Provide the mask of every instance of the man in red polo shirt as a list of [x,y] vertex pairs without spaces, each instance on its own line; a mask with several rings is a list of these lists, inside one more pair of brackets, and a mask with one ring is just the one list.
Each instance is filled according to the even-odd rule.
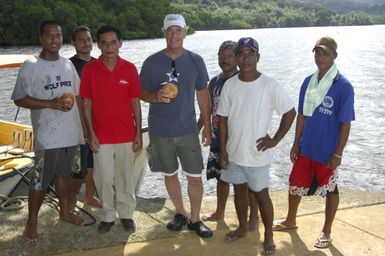
[[[139,97],[141,96],[141,85],[136,67],[131,63],[119,57],[119,50],[122,45],[121,32],[116,28],[109,25],[104,25],[97,30],[97,44],[102,54],[97,60],[86,64],[83,70],[81,82],[80,96],[83,98],[85,115],[88,132],[88,143],[94,154],[94,167],[95,171],[94,178],[97,191],[102,202],[103,211],[98,229],[101,233],[110,231],[114,223],[117,212],[126,231],[132,231],[136,228],[132,218],[136,205],[134,178],[134,160],[135,154],[142,146],[141,123],[141,110]],[[114,206],[114,196],[116,192],[116,210]]]

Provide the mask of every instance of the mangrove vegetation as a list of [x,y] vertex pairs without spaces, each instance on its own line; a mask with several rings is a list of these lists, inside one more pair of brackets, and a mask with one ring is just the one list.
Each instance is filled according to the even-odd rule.
[[344,1],[340,0],[221,0],[72,0],[1,0],[0,5],[0,45],[22,45],[39,43],[37,34],[40,23],[44,20],[55,19],[62,25],[64,41],[69,43],[72,28],[77,25],[88,25],[94,33],[101,24],[112,24],[117,26],[121,29],[124,39],[154,38],[163,36],[161,30],[163,18],[167,13],[180,13],[184,15],[190,27],[190,34],[195,30],[241,29],[260,28],[353,25],[385,24],[385,4],[381,4],[375,0],[362,1],[358,0]]

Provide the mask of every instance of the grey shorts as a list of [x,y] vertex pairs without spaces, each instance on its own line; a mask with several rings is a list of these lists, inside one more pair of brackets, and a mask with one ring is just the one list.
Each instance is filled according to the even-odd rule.
[[249,167],[241,166],[235,163],[230,161],[229,166],[227,170],[222,170],[221,175],[221,180],[228,183],[235,184],[242,184],[247,183],[250,189],[255,192],[259,192],[264,189],[269,187],[269,172],[270,164],[264,166],[254,167]]
[[203,161],[201,148],[199,140],[198,134],[189,135],[180,137],[160,138],[150,137],[150,143],[147,150],[149,161],[149,166],[152,172],[159,172],[167,176],[171,176],[177,173],[179,167],[178,158],[182,167],[182,171],[186,176],[199,177],[202,175],[203,168]]
[[75,156],[78,151],[79,146],[73,146],[71,147],[59,148],[43,150],[39,151],[35,151],[35,167],[33,175],[31,184],[31,188],[37,190],[43,190],[47,189],[50,184],[55,176],[71,176],[71,172],[74,167],[75,161]]

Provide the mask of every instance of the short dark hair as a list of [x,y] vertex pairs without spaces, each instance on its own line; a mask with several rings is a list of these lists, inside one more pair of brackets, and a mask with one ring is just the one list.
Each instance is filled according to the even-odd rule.
[[224,49],[229,49],[233,51],[235,54],[236,52],[237,46],[237,42],[230,40],[226,40],[228,41],[224,41],[220,46],[218,52],[218,54],[219,56]]
[[97,30],[96,37],[97,35],[97,40],[99,43],[100,39],[100,35],[106,33],[111,32],[115,32],[118,39],[119,40],[123,39],[122,38],[120,30],[116,27],[111,25],[103,25]]
[[41,37],[44,33],[44,30],[45,26],[55,25],[61,27],[59,23],[57,21],[53,20],[45,20],[47,21],[43,21],[40,26],[39,30],[39,34]]
[[76,34],[79,32],[83,31],[87,31],[91,33],[91,31],[89,27],[85,26],[81,25],[83,26],[77,26],[73,28],[72,33],[72,41],[75,41],[76,37]]

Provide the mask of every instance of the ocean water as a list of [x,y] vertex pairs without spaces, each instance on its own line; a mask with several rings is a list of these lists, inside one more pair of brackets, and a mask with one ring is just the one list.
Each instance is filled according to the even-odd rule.
[[[368,191],[385,191],[385,100],[385,63],[383,55],[385,51],[385,26],[321,27],[299,28],[284,28],[218,31],[198,31],[185,39],[184,47],[197,53],[204,58],[210,77],[215,76],[220,70],[217,64],[217,51],[220,44],[226,40],[237,40],[241,37],[250,36],[258,40],[260,47],[261,58],[258,64],[258,69],[281,82],[295,102],[297,102],[299,90],[304,78],[315,71],[316,67],[313,58],[312,49],[317,39],[325,35],[329,35],[335,38],[338,44],[338,57],[335,62],[341,73],[345,75],[353,84],[355,92],[355,102],[356,120],[352,122],[350,137],[344,153],[342,164],[339,170],[339,184],[344,187]],[[270,175],[271,190],[286,189],[288,185],[288,178],[291,168],[289,153],[294,135],[294,123],[291,130],[275,149]],[[146,57],[165,47],[165,39],[124,41],[120,54],[124,58],[134,63],[139,70]],[[0,119],[13,121],[17,110],[10,98],[17,75],[17,69],[2,69],[0,73]],[[147,170],[138,195],[145,197],[166,197],[167,193],[165,189],[162,176],[153,174]],[[37,54],[40,50],[39,46],[11,48],[0,48],[0,54],[11,53]],[[215,195],[216,187],[216,180],[206,180],[204,175],[204,195]],[[21,123],[30,123],[28,110],[21,109],[17,121]],[[75,53],[72,45],[63,45],[61,55],[69,57]],[[272,135],[278,127],[279,118],[277,115],[273,120],[270,130]],[[148,106],[143,103],[143,126],[146,126]],[[184,195],[187,195],[185,178],[181,176]],[[95,44],[92,55],[98,57],[100,53]],[[203,148],[204,159],[207,159],[208,148]]]

